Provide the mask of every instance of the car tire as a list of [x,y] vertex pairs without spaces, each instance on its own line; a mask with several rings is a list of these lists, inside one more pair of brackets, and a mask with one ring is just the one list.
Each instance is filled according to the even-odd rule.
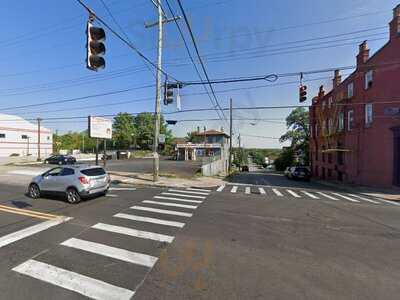
[[66,192],[66,199],[68,203],[72,204],[76,204],[80,202],[81,201],[81,197],[77,190],[74,188],[68,188]]
[[40,193],[41,195],[40,189],[38,185],[34,183],[33,183],[29,185],[28,191],[29,197],[33,199],[37,199],[40,198]]

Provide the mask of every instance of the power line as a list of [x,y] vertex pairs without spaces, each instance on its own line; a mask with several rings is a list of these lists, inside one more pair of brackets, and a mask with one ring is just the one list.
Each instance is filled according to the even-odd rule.
[[189,32],[198,58],[203,71],[209,84],[210,89],[212,93],[217,106],[222,112],[223,116],[227,123],[227,118],[222,110],[215,93],[213,86],[210,82],[210,80],[203,61],[200,55],[194,35],[192,31],[192,29],[189,22],[184,9],[180,0],[177,0],[179,6],[185,21],[185,23],[187,27]]
[[[185,38],[182,30],[175,16],[170,4],[168,0],[166,0],[167,6],[177,27],[180,35],[182,39],[187,52],[189,57],[191,61],[200,80],[201,81],[203,81],[202,77],[198,68],[191,53],[188,45]],[[204,84],[203,86],[209,98],[212,105],[215,106],[215,105],[211,96],[206,86]],[[219,110],[215,109],[219,118],[222,119]]]

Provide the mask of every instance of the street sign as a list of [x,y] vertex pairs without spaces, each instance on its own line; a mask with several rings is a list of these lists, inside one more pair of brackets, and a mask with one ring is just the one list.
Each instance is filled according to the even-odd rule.
[[98,117],[89,116],[88,121],[89,137],[95,138],[110,139],[112,138],[112,120],[104,118]]
[[165,134],[160,134],[159,137],[159,143],[161,144],[165,144]]

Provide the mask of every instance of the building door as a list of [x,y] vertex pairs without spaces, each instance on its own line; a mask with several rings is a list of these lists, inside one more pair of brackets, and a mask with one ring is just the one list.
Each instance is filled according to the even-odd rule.
[[397,186],[400,186],[400,127],[394,127],[396,128],[392,128],[393,134],[393,146],[394,144],[393,151],[393,184]]

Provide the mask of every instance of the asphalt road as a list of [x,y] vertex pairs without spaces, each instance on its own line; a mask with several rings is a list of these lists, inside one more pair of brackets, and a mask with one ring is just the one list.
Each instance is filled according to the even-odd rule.
[[[160,158],[160,174],[173,174],[178,177],[189,178],[194,177],[196,173],[201,167],[201,163],[196,161],[181,161],[171,160],[164,158]],[[113,160],[107,161],[107,170],[111,171],[122,172],[149,173],[153,173],[153,159],[144,159],[120,160]]]
[[[400,206],[392,203],[317,187],[311,184],[299,187],[298,182],[286,181],[281,177],[282,184],[267,186],[234,183],[207,191],[178,189],[115,186],[108,197],[92,199],[76,205],[68,205],[60,199],[29,199],[23,195],[23,188],[0,185],[0,290],[3,299],[87,299],[86,296],[99,299],[181,299],[398,299],[399,291]],[[43,230],[34,233],[30,232],[38,227]],[[49,228],[41,228],[50,223]]]

